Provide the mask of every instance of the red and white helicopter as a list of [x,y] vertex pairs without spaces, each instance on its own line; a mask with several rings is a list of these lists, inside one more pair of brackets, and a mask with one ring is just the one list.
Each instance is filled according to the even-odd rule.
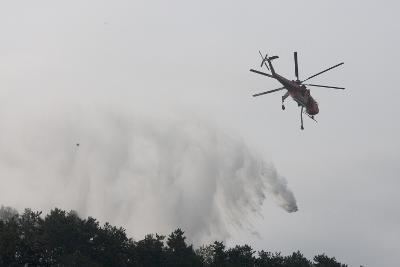
[[309,90],[306,86],[322,87],[325,88],[340,89],[342,90],[346,88],[341,87],[331,86],[312,84],[305,84],[304,82],[309,80],[319,75],[344,64],[344,62],[338,64],[313,75],[301,81],[298,74],[298,69],[297,52],[294,52],[295,72],[296,80],[289,80],[280,75],[276,73],[272,64],[271,61],[278,58],[278,56],[267,57],[267,55],[263,56],[261,52],[259,51],[262,59],[261,64],[261,68],[264,66],[271,71],[271,74],[252,69],[249,71],[256,73],[278,80],[283,86],[279,88],[259,93],[252,95],[255,97],[279,91],[284,90],[288,90],[282,97],[282,109],[285,110],[284,102],[286,98],[290,95],[298,104],[301,108],[301,129],[304,130],[303,121],[303,112],[315,121],[314,116],[319,113],[319,109],[318,104],[311,95]]

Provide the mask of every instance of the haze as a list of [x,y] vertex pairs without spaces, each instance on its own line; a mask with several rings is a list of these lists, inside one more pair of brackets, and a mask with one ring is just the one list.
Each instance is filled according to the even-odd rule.
[[[233,244],[245,242],[256,248],[289,253],[299,249],[308,257],[324,252],[351,266],[393,266],[397,263],[398,239],[400,235],[399,183],[400,135],[397,78],[400,55],[398,3],[394,1],[308,1],[253,1],[249,2],[215,1],[70,1],[62,3],[49,0],[0,3],[0,205],[46,210],[57,205],[124,225],[128,221],[139,225],[126,230],[137,235],[166,230],[178,224],[192,225],[194,229],[185,229],[193,239],[204,240],[194,234],[195,228],[209,236],[215,234]],[[145,173],[154,162],[153,152],[160,148],[150,136],[167,139],[161,142],[176,147],[187,141],[188,152],[160,157],[158,162],[167,169],[170,161],[180,171],[178,191],[161,199],[147,198],[135,211],[135,218],[124,217],[140,199],[140,190],[133,192],[126,188],[126,179],[120,187],[108,179],[114,174],[125,175],[129,168],[119,168],[118,164],[133,143],[138,150],[139,172]],[[313,79],[313,83],[347,87],[344,91],[310,88],[320,107],[317,124],[305,117],[305,131],[300,130],[299,111],[294,102],[288,99],[285,112],[281,110],[280,93],[255,99],[250,96],[259,91],[281,87],[276,81],[249,72],[249,68],[260,68],[258,50],[281,57],[273,62],[277,72],[294,80],[293,52],[298,51],[300,78],[304,78],[332,65],[344,61],[344,66]],[[220,187],[228,191],[214,195],[224,197],[217,209],[204,209],[201,214],[213,214],[213,223],[188,215],[196,206],[168,209],[174,216],[162,215],[163,205],[174,205],[184,198],[196,203],[207,198],[212,181],[200,177],[240,177]],[[80,201],[89,195],[84,187],[107,192],[114,203],[107,202],[100,196],[88,202]],[[93,177],[90,186],[82,179],[57,181],[60,172],[69,177],[83,177],[85,169]],[[230,174],[237,162],[252,175]],[[227,171],[225,176],[216,176],[209,162],[214,162],[213,168]],[[102,207],[116,207],[116,214],[103,212]],[[257,166],[268,166],[268,179]],[[165,184],[158,184],[157,191],[162,196]],[[230,155],[225,161],[212,161],[214,156],[220,159]],[[133,136],[132,126],[142,134]],[[158,211],[157,216],[148,215],[148,211]],[[214,216],[220,211],[228,217]],[[118,191],[103,191],[108,186]],[[217,148],[218,152],[212,154],[210,148]],[[155,217],[158,223],[148,222]],[[83,207],[78,203],[92,203]],[[174,169],[165,172],[174,174]]]

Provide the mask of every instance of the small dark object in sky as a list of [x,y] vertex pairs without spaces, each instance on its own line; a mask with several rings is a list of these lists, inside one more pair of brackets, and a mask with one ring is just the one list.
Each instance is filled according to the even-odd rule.
[[[272,65],[271,61],[278,58],[278,56],[269,57],[266,53],[265,58],[259,50],[262,59],[261,63],[261,67],[265,66],[269,70],[271,71],[271,74],[252,69],[249,71],[259,74],[278,80],[283,86],[279,88],[252,95],[255,97],[286,89],[287,91],[282,97],[282,110],[285,110],[284,101],[289,95],[298,103],[298,106],[301,106],[301,130],[304,130],[303,123],[303,113],[310,117],[311,119],[315,121],[314,116],[319,113],[318,103],[314,100],[310,93],[310,90],[305,87],[310,86],[327,88],[336,89],[346,89],[342,87],[331,86],[312,84],[302,84],[306,81],[330,70],[344,64],[344,62],[338,64],[322,71],[309,77],[302,81],[299,79],[298,66],[297,56],[297,52],[294,52],[295,72],[296,80],[289,80],[276,73]],[[302,111],[305,107],[305,112]]]
[[79,147],[81,145],[78,143],[76,143],[76,146]]

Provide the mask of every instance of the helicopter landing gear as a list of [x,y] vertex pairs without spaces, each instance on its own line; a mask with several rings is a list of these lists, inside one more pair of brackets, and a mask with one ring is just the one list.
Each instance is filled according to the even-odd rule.
[[285,100],[289,95],[289,94],[287,91],[282,97],[282,110],[285,110],[284,102]]
[[304,130],[303,121],[303,108],[304,108],[302,105],[301,110],[300,114],[301,112],[300,116],[301,114],[301,130]]

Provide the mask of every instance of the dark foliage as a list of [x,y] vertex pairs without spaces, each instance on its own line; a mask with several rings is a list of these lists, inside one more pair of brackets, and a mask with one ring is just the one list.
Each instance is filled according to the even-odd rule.
[[317,267],[347,267],[347,265],[346,264],[342,264],[336,261],[335,257],[331,258],[329,257],[324,254],[322,254],[314,257],[314,262],[315,262],[314,266]]
[[101,226],[95,218],[80,219],[74,211],[68,212],[58,209],[53,210],[43,218],[40,212],[34,212],[28,209],[20,216],[14,209],[0,207],[0,266],[139,266],[147,267],[164,266],[172,266],[245,267],[345,267],[348,266],[323,254],[315,256],[312,262],[303,256],[299,251],[287,256],[283,256],[279,253],[274,253],[263,251],[256,252],[248,245],[239,245],[227,249],[223,243],[217,241],[212,244],[200,247],[196,252],[185,240],[184,232],[180,229],[175,230],[167,237],[159,235],[147,235],[143,240],[135,241],[127,237],[124,229],[115,227],[107,223]]

